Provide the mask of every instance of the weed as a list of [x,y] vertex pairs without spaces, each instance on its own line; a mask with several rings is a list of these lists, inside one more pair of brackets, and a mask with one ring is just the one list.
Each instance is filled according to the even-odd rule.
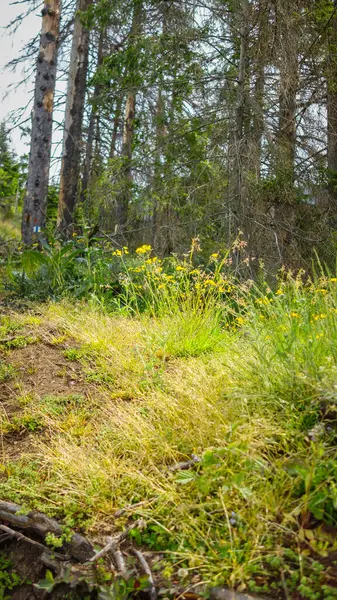
[[[237,282],[227,272],[226,255],[214,257],[204,269],[193,266],[189,256],[182,261],[173,258],[163,263],[151,255],[146,246],[134,258],[122,252],[110,257],[116,267],[120,295],[117,303],[115,285],[100,292],[95,283],[95,301],[85,304],[64,301],[43,307],[43,320],[53,329],[74,340],[77,346],[63,351],[69,361],[81,361],[87,382],[101,384],[91,388],[90,395],[46,396],[21,401],[28,413],[20,419],[35,419],[52,436],[36,436],[32,455],[5,465],[0,481],[0,495],[63,518],[68,525],[80,524],[96,530],[121,507],[131,507],[130,515],[144,517],[148,525],[143,532],[134,531],[135,541],[163,554],[161,570],[168,582],[180,579],[186,587],[195,573],[210,586],[224,584],[242,590],[295,597],[298,590],[305,600],[332,600],[334,593],[324,562],[336,552],[337,496],[336,447],[337,413],[336,379],[337,373],[337,279],[321,272],[315,280],[283,273],[274,292],[265,283]],[[189,470],[177,472],[170,468],[176,463],[187,460],[196,455],[200,460]],[[115,266],[104,273],[112,281]],[[123,527],[123,517],[116,525]]]
[[12,567],[12,563],[2,552],[0,555],[0,600],[9,600],[12,596],[11,592],[17,587],[27,582],[18,575]]
[[16,376],[16,370],[14,366],[10,364],[4,362],[0,360],[0,383],[8,380]]

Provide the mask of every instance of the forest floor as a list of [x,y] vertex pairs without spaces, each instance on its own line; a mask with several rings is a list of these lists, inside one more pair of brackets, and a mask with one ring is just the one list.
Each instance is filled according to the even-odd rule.
[[[52,553],[68,552],[73,532],[80,532],[98,551],[112,535],[121,541],[119,558],[110,553],[96,563],[100,567],[89,575],[99,593],[90,598],[124,600],[140,585],[148,585],[138,577],[150,567],[160,598],[196,599],[224,586],[241,594],[263,594],[278,600],[337,600],[337,277],[322,272],[313,279],[284,273],[273,291],[264,280],[257,285],[233,279],[226,271],[227,254],[214,253],[205,267],[194,267],[191,254],[181,260],[173,256],[166,262],[152,256],[150,246],[141,246],[134,257],[127,252],[89,247],[85,238],[70,240],[65,247],[56,242],[39,249],[20,250],[17,225],[3,219],[0,234],[5,248],[1,265],[0,348],[0,598],[88,598],[69,595],[69,573],[61,575],[52,562],[50,569],[24,570],[23,551],[32,567],[30,543],[8,540],[8,511],[15,502],[18,522],[33,511],[58,520],[62,532],[45,534],[42,540]],[[42,575],[42,595],[26,581],[39,581]],[[139,550],[149,567],[139,562]],[[53,595],[42,596],[53,588]],[[217,600],[230,598],[220,594]]]
[[[106,537],[122,530],[136,519],[145,519],[146,529],[131,531],[132,542],[143,549],[164,596],[182,589],[192,590],[224,584],[242,591],[265,593],[277,598],[335,598],[337,581],[335,527],[321,521],[318,509],[331,510],[329,491],[336,463],[331,455],[323,458],[324,446],[311,440],[312,434],[298,425],[299,414],[293,406],[288,410],[282,398],[289,393],[289,380],[283,381],[286,389],[277,389],[280,364],[275,364],[276,372],[265,372],[259,384],[254,378],[253,343],[249,336],[227,331],[214,351],[190,357],[181,352],[181,339],[167,336],[173,325],[166,320],[110,316],[84,304],[57,303],[5,311],[1,314],[0,343],[1,456],[0,473],[0,499],[18,503],[26,512],[33,509],[58,518],[66,528],[80,530],[94,542],[104,545]],[[300,396],[307,386],[297,373]],[[180,470],[181,461],[191,461],[190,469]],[[270,398],[277,397],[280,404],[276,411]],[[282,419],[276,418],[282,407]]]

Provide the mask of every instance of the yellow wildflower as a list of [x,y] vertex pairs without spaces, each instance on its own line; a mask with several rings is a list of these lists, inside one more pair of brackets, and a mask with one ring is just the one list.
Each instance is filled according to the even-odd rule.
[[315,321],[322,320],[326,318],[327,316],[328,315],[322,313],[320,314],[314,315],[313,317]]
[[213,281],[215,280],[207,279],[204,282],[204,286],[211,286],[215,287],[216,285],[217,284]]
[[279,289],[276,291],[276,295],[282,295],[284,293],[283,290]]
[[217,260],[219,256],[219,253],[213,253],[212,255],[211,253],[210,259]]
[[122,254],[123,254],[121,250],[118,249],[116,250],[111,254],[114,256],[122,256]]
[[290,316],[294,318],[298,318],[301,316],[296,312],[294,311],[290,313]]
[[144,245],[136,249],[136,253],[140,255],[150,253],[152,249],[151,245]]
[[154,264],[156,262],[157,258],[155,257],[151,258],[150,258],[145,261],[145,263],[151,265],[149,264]]
[[179,265],[176,267],[176,271],[186,271],[186,268],[181,266],[182,265]]
[[330,282],[336,283],[337,282],[337,278],[335,277],[331,278],[330,277]]

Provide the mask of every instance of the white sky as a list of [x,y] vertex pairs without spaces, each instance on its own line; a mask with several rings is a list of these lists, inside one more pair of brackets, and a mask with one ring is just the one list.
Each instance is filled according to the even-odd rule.
[[[39,31],[41,23],[41,18],[38,10],[25,19],[15,34],[11,35],[5,30],[5,26],[24,10],[26,5],[13,5],[11,0],[0,0],[1,17],[0,18],[1,25],[0,34],[0,121],[8,119],[8,114],[11,110],[19,108],[26,105],[30,97],[33,85],[32,81],[27,85],[22,85],[18,89],[10,91],[8,96],[5,97],[11,84],[16,84],[24,79],[21,64],[14,73],[4,69],[6,63],[10,60],[19,56],[22,46]],[[14,151],[19,155],[29,152],[29,140],[21,138],[20,131],[17,129],[12,132],[11,137]],[[29,116],[30,110],[25,115]],[[41,9],[44,3],[41,2]]]

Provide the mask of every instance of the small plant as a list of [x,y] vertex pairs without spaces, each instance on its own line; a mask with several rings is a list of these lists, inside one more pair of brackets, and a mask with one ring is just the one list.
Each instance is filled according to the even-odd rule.
[[0,383],[15,377],[16,373],[16,370],[14,366],[4,362],[0,360]]
[[29,583],[25,579],[20,577],[13,568],[12,562],[2,553],[0,553],[0,600],[10,600],[12,597],[12,591],[16,588],[25,583]]

